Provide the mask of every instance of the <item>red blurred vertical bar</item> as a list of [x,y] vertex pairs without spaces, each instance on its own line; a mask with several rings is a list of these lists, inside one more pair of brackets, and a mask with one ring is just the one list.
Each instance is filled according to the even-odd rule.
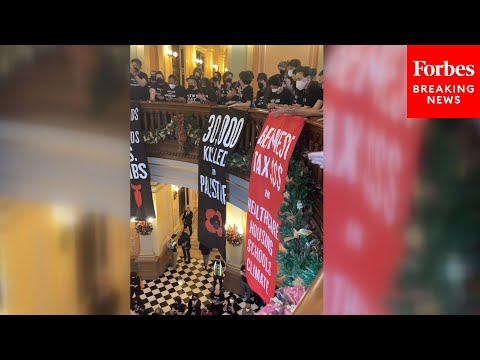
[[325,164],[324,173],[325,225],[324,304],[325,314],[385,314],[389,312],[386,302],[395,274],[404,254],[403,229],[409,213],[411,194],[419,151],[420,119],[406,119],[406,46],[325,46]]

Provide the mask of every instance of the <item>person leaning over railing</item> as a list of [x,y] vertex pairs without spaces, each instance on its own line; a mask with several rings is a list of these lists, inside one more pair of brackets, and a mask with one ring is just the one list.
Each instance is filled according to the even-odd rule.
[[291,92],[286,88],[283,85],[279,75],[273,75],[268,79],[267,85],[270,89],[271,93],[268,98],[264,100],[267,105],[267,109],[274,109],[278,105],[292,105],[293,100],[293,96]]
[[294,71],[296,78],[296,88],[301,91],[303,91],[302,107],[298,104],[291,106],[280,105],[276,106],[272,113],[275,117],[283,114],[288,115],[296,115],[308,117],[309,116],[323,116],[323,69],[319,75],[319,82],[312,80],[312,70],[308,67],[300,67]]
[[166,90],[165,88],[166,86],[163,73],[160,71],[156,71],[154,76],[151,80],[149,84],[148,84],[150,96],[150,101],[164,101],[165,99],[164,94]]
[[178,84],[178,78],[173,74],[169,76],[168,80],[168,84],[169,85],[165,86],[165,91],[164,96],[166,101],[185,103],[186,101],[186,90],[183,86],[179,85]]
[[188,104],[198,103],[202,102],[201,98],[202,92],[199,88],[199,80],[194,76],[192,76],[187,79],[188,87],[186,94],[186,99]]
[[239,75],[240,81],[239,79],[240,97],[239,101],[229,101],[225,104],[230,106],[228,107],[239,108],[250,108],[253,102],[253,89],[250,85],[253,79],[253,73],[250,71],[242,71]]

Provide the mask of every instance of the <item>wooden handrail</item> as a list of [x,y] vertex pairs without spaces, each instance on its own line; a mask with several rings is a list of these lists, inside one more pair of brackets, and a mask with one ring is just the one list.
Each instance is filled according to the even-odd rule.
[[323,271],[320,271],[313,282],[310,286],[305,294],[295,309],[293,315],[319,315],[323,314],[323,295],[324,275]]

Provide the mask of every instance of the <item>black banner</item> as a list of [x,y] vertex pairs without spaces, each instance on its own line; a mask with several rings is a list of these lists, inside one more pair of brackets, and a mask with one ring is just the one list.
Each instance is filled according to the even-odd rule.
[[130,146],[130,179],[131,207],[131,217],[137,220],[145,220],[156,217],[154,209],[151,188],[150,176],[143,137],[141,133],[141,111],[139,102],[131,101]]
[[246,126],[247,112],[225,108],[218,108],[211,111],[209,117],[204,126],[202,138],[199,145],[199,169],[198,192],[198,238],[201,243],[210,248],[217,248],[226,261],[226,246],[225,229],[227,192],[226,169],[228,157],[240,141]]

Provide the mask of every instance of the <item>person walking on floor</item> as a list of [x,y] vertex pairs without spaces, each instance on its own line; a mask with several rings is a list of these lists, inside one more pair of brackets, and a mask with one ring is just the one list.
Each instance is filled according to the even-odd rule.
[[182,234],[179,240],[179,243],[182,247],[184,262],[189,263],[191,259],[190,256],[191,241],[186,229],[184,229]]
[[204,262],[204,268],[206,271],[208,266],[209,260],[209,256],[211,252],[211,249],[200,242],[199,248],[202,254]]
[[168,242],[167,243],[167,247],[169,258],[169,266],[173,268],[174,269],[176,269],[177,265],[178,252],[177,251],[177,243],[175,239],[176,234],[172,234],[172,235]]
[[135,297],[134,296],[134,294],[136,298],[139,299],[141,294],[142,294],[141,287],[141,282],[140,278],[137,273],[138,272],[131,272],[131,281],[130,286],[131,294],[131,298]]
[[184,212],[182,217],[184,225],[184,230],[188,227],[190,231],[190,237],[193,233],[192,226],[193,218],[193,214],[190,210],[189,206],[188,205],[186,209]]
[[214,278],[213,287],[215,287],[218,281],[219,285],[222,290],[223,286],[223,278],[225,266],[225,264],[221,259],[220,255],[216,255],[215,259],[213,262],[213,270]]
[[244,263],[241,267],[240,271],[241,277],[241,295],[244,300],[250,299],[252,295],[251,294],[250,286],[248,284],[246,276],[246,267]]

